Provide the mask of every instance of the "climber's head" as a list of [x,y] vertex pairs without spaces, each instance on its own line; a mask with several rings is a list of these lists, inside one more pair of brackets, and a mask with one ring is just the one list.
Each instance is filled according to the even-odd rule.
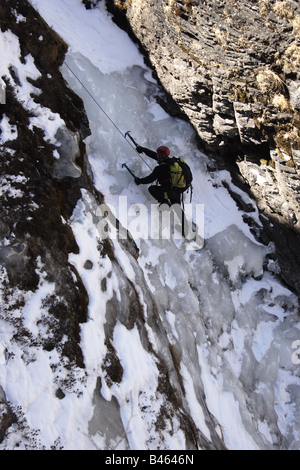
[[161,161],[165,159],[170,155],[170,151],[168,147],[164,146],[159,146],[156,151],[159,159],[159,161]]

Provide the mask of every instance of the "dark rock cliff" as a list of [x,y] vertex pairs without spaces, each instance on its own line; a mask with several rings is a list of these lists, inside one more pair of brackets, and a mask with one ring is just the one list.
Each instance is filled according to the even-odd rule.
[[[27,1],[21,2],[14,0],[10,2],[0,2],[0,25],[3,32],[10,30],[19,38],[21,58],[31,54],[41,75],[34,84],[37,91],[34,100],[62,117],[71,133],[78,133],[77,165],[82,171],[78,178],[67,177],[55,178],[54,173],[56,160],[53,156],[54,146],[49,142],[42,129],[34,126],[29,126],[29,119],[33,116],[15,96],[14,87],[18,79],[11,66],[10,75],[2,77],[6,84],[6,104],[0,107],[1,115],[5,114],[17,131],[16,139],[5,142],[0,151],[1,169],[1,177],[8,179],[20,174],[24,175],[27,183],[17,185],[22,192],[21,198],[14,199],[4,192],[1,196],[1,214],[0,235],[7,240],[6,246],[0,248],[0,257],[8,272],[10,284],[7,288],[7,300],[13,296],[14,288],[35,290],[40,279],[36,272],[38,256],[46,267],[49,281],[54,277],[57,281],[57,295],[64,293],[69,301],[64,305],[53,301],[48,307],[53,316],[57,335],[45,345],[50,350],[64,333],[69,337],[65,350],[66,355],[79,364],[82,363],[81,352],[77,344],[79,337],[78,319],[85,320],[88,299],[80,279],[68,262],[68,253],[78,250],[72,231],[62,219],[68,219],[77,201],[81,197],[80,188],[88,184],[85,171],[83,138],[90,132],[82,101],[68,88],[59,70],[67,50],[67,45],[49,27]],[[15,21],[18,14],[26,18],[26,22]],[[74,319],[74,305],[79,317]]]
[[[87,313],[88,297],[80,277],[74,268],[68,261],[68,253],[79,251],[71,229],[62,219],[68,220],[77,201],[81,196],[80,188],[89,185],[86,175],[83,138],[90,132],[82,101],[67,86],[59,70],[68,47],[49,27],[27,1],[13,0],[9,2],[2,1],[0,5],[0,24],[2,32],[10,31],[19,38],[21,57],[25,64],[27,54],[32,56],[41,76],[33,84],[38,93],[32,98],[43,107],[47,107],[54,113],[58,113],[66,123],[65,131],[78,136],[77,164],[80,169],[78,178],[66,177],[56,178],[53,173],[56,160],[53,155],[54,147],[48,140],[42,129],[28,124],[33,115],[16,96],[15,88],[19,81],[16,69],[11,65],[8,75],[1,77],[6,85],[6,103],[0,106],[0,117],[6,116],[10,125],[16,128],[16,138],[8,140],[0,148],[1,182],[20,181],[14,184],[15,188],[20,191],[20,197],[14,198],[9,191],[1,190],[0,203],[0,261],[7,271],[8,278],[2,287],[5,297],[0,313],[0,318],[17,325],[18,334],[14,340],[22,342],[25,348],[32,340],[29,333],[22,324],[22,318],[16,320],[13,315],[14,306],[23,300],[16,295],[21,290],[34,292],[39,284],[38,259],[47,273],[47,281],[56,283],[55,295],[47,299],[45,323],[48,333],[41,341],[41,346],[49,352],[57,345],[68,362],[83,367],[82,353],[79,345],[80,335],[79,323],[85,321]],[[0,442],[6,430],[15,419],[14,415],[9,409],[0,386]],[[16,21],[20,14],[27,21]],[[23,179],[17,179],[21,174]]]
[[140,45],[149,63],[155,71],[160,82],[171,98],[167,104],[168,111],[190,121],[199,136],[199,145],[217,164],[230,170],[236,184],[243,184],[255,198],[262,215],[262,222],[265,228],[264,237],[275,242],[279,262],[284,280],[296,291],[300,292],[299,274],[300,194],[300,115],[300,36],[299,3],[292,0],[276,1],[254,0],[247,2],[236,0],[161,0],[114,0],[106,2],[116,22],[128,32]]
[[[40,74],[37,80],[27,79],[37,92],[30,96],[41,108],[60,115],[65,124],[61,131],[64,135],[77,142],[76,157],[77,177],[72,177],[66,172],[57,177],[56,166],[58,161],[53,154],[55,148],[41,128],[29,123],[34,116],[15,92],[20,82],[17,69],[13,65],[9,67],[9,73],[1,77],[6,87],[6,102],[0,105],[0,118],[6,117],[10,125],[16,129],[15,136],[0,145],[0,176],[2,188],[0,198],[0,251],[1,275],[4,266],[8,276],[3,282],[4,303],[0,310],[0,318],[16,327],[17,333],[13,339],[25,348],[36,342],[22,323],[22,318],[16,319],[13,310],[25,303],[21,293],[28,291],[35,292],[40,282],[39,262],[47,274],[47,282],[55,282],[55,293],[46,299],[43,307],[47,313],[41,320],[48,334],[39,339],[41,348],[51,352],[56,346],[72,372],[72,366],[84,367],[80,344],[80,323],[85,321],[87,316],[88,296],[80,277],[68,260],[69,253],[79,251],[71,227],[66,223],[81,195],[81,187],[87,187],[91,192],[95,192],[87,175],[84,139],[90,132],[88,122],[81,99],[70,90],[60,72],[68,46],[46,23],[27,1],[10,0],[0,2],[0,26],[2,32],[11,32],[18,38],[22,63],[26,63],[29,54]],[[16,421],[16,417],[10,409],[0,385],[0,442],[9,426]],[[11,184],[19,193],[19,197],[13,197],[9,190]],[[97,197],[101,201],[101,194],[97,193]],[[16,20],[23,17],[23,21]]]

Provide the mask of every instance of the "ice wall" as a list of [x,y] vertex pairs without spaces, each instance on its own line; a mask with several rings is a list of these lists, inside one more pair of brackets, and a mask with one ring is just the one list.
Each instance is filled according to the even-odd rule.
[[[194,193],[193,204],[204,204],[204,221],[205,247],[200,250],[187,250],[183,240],[155,240],[134,234],[140,255],[136,262],[126,257],[117,240],[113,241],[117,258],[128,277],[136,282],[136,288],[142,302],[147,288],[155,298],[159,316],[164,328],[160,333],[153,331],[149,333],[155,346],[168,342],[179,362],[177,377],[185,391],[185,405],[202,437],[216,444],[222,442],[230,449],[254,449],[297,448],[300,442],[299,427],[300,382],[298,368],[293,362],[291,345],[299,336],[296,297],[281,285],[272,271],[268,271],[266,257],[271,248],[261,245],[255,240],[236,205],[223,184],[232,185],[230,175],[224,171],[210,173],[207,169],[207,157],[199,152],[195,144],[195,133],[188,123],[169,117],[156,102],[156,96],[161,93],[147,68],[135,65],[120,72],[103,73],[88,60],[79,54],[69,54],[66,59],[69,66],[79,75],[95,98],[120,130],[115,128],[70,72],[63,67],[63,72],[70,85],[84,100],[92,132],[91,136],[86,139],[88,159],[92,166],[95,184],[104,195],[106,202],[118,209],[121,197],[126,197],[128,208],[140,203],[148,208],[153,202],[145,186],[135,186],[131,175],[121,168],[125,161],[139,177],[150,172],[149,168],[130,147],[120,134],[129,130],[139,143],[153,149],[162,144],[170,146],[172,154],[181,156],[190,163],[194,174]],[[141,404],[132,395],[136,396],[135,381],[130,381],[131,370],[122,343],[134,336],[118,326],[113,334],[114,345],[129,375],[123,384],[131,407],[139,414]],[[119,392],[113,387],[101,390],[108,400],[113,396],[117,397],[124,428],[128,430],[127,409]],[[139,350],[142,340],[136,330],[132,350]],[[130,427],[130,445],[138,445],[139,440]],[[142,380],[138,386],[141,394],[147,382]],[[85,276],[87,287],[90,291],[92,280]],[[125,297],[124,285],[120,280],[119,289]],[[144,399],[149,406],[152,391]],[[256,208],[252,217],[259,224]],[[77,241],[83,251],[84,247],[78,234]],[[154,313],[147,311],[147,322]],[[248,195],[241,194],[245,201],[249,202]],[[146,161],[153,168],[153,161]],[[141,271],[145,284],[141,283]],[[149,375],[153,369],[149,364]],[[114,276],[114,290],[117,281]],[[148,434],[144,428],[142,435]]]

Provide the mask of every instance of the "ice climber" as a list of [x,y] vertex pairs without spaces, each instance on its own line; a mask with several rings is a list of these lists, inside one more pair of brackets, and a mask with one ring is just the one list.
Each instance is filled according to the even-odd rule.
[[170,166],[172,162],[171,158],[169,158],[170,154],[169,148],[165,146],[161,146],[157,148],[156,152],[144,147],[137,145],[136,150],[140,153],[144,153],[151,158],[158,162],[158,166],[156,166],[151,174],[143,178],[135,177],[135,182],[137,185],[142,184],[148,184],[158,182],[156,185],[151,185],[148,189],[151,195],[161,204],[173,205],[174,204],[180,204],[181,200],[181,194],[185,191],[186,187],[182,188],[174,187],[171,180]]

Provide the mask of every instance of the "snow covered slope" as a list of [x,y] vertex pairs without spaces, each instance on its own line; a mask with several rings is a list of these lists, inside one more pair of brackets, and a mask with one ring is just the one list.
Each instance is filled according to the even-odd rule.
[[[2,314],[0,326],[0,385],[13,409],[20,408],[26,423],[26,433],[13,423],[0,445],[1,450],[13,448],[116,449],[144,450],[149,449],[298,449],[300,442],[300,382],[297,350],[300,337],[297,298],[281,284],[271,246],[264,246],[256,238],[229,192],[237,193],[252,209],[248,215],[259,229],[260,223],[257,208],[248,196],[233,185],[228,171],[209,171],[211,161],[197,149],[195,133],[189,124],[169,116],[156,101],[162,93],[134,44],[112,21],[102,2],[95,10],[86,10],[79,0],[31,0],[32,5],[70,47],[61,70],[70,87],[83,99],[92,134],[85,139],[87,156],[94,184],[129,235],[122,237],[112,218],[106,233],[105,206],[100,204],[93,191],[82,187],[80,199],[67,223],[74,235],[79,249],[68,252],[68,259],[84,286],[88,296],[87,319],[80,323],[80,343],[84,366],[72,366],[71,379],[67,361],[62,359],[60,347],[48,350],[40,345],[40,338],[52,331],[45,328],[46,300],[55,294],[55,278],[50,282],[40,259],[36,269],[39,281],[36,289],[22,293],[23,303],[17,303],[22,294],[15,290],[13,304],[6,306],[5,289],[2,289],[2,308],[16,319],[21,319],[24,330],[35,339],[29,348],[16,339],[16,326]],[[161,144],[168,145],[174,155],[179,155],[189,162],[195,175],[192,205],[186,196],[186,208],[198,226],[197,243],[188,243],[179,236],[156,236],[151,229],[158,211],[145,186],[135,186],[131,175],[121,166],[124,161],[139,176],[148,174],[154,162],[141,159],[120,134],[119,129],[124,133],[129,130],[139,143],[153,149]],[[18,40],[11,32],[1,33],[2,45],[6,52],[0,75],[8,74],[11,64],[18,73],[20,84],[17,94],[28,96],[26,76],[39,77],[30,56],[25,64],[19,60]],[[63,137],[57,142],[57,131],[64,123],[59,116],[41,108],[35,110],[34,126],[41,126],[55,148],[52,155],[59,160],[59,149],[67,140]],[[4,115],[1,122],[1,143],[16,135]],[[19,197],[14,182],[2,179],[0,191],[9,191]],[[1,272],[4,287],[7,278],[4,266]],[[117,129],[101,110],[99,104],[116,125]],[[1,253],[7,243],[4,238],[1,243]],[[87,88],[94,98],[90,97],[80,82]],[[32,110],[30,98],[25,107]]]

